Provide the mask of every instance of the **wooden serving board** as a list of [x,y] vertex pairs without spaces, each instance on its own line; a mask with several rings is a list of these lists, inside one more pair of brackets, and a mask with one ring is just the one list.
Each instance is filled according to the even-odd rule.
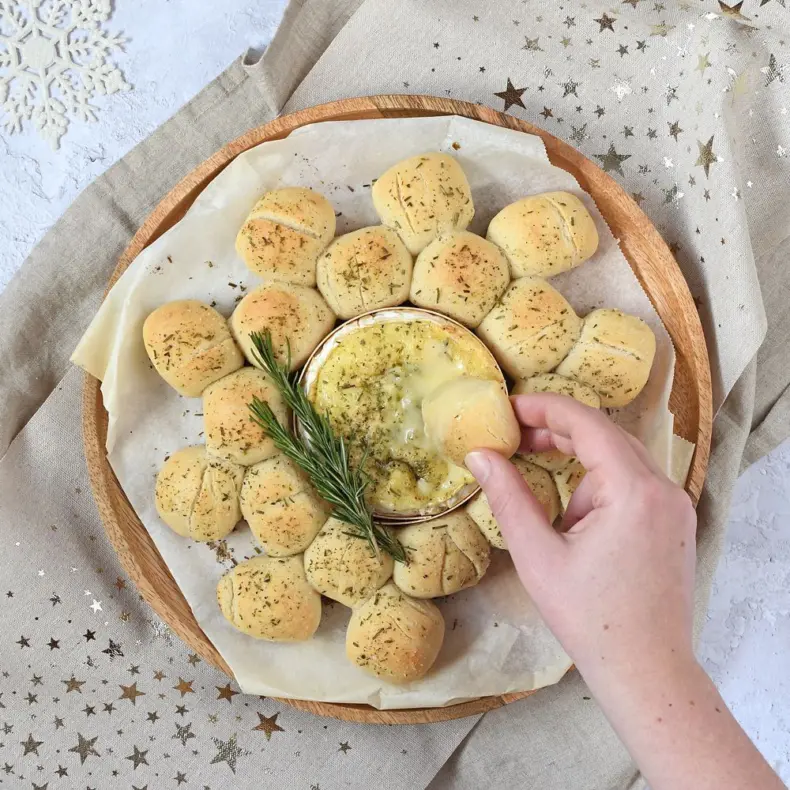
[[[127,246],[108,284],[108,290],[140,252],[182,218],[201,190],[239,154],[265,141],[280,139],[301,126],[324,121],[430,116],[455,114],[542,137],[551,162],[574,175],[584,191],[591,195],[619,243],[624,254],[663,321],[675,346],[677,359],[670,407],[675,416],[675,432],[696,445],[686,488],[696,505],[708,465],[712,420],[711,385],[708,357],[701,324],[688,286],[666,243],[640,208],[614,180],[568,144],[531,124],[480,105],[426,96],[386,95],[336,101],[284,116],[248,132],[223,148],[189,174],[164,198]],[[93,493],[107,533],[125,570],[149,605],[200,657],[231,675],[229,668],[200,627],[147,532],[127,500],[107,460],[105,449],[107,419],[97,378],[86,376],[83,399],[83,428],[85,452]],[[443,708],[379,711],[365,705],[339,704],[293,700],[281,700],[302,710],[350,721],[387,724],[429,723],[483,713],[535,692],[526,692],[490,697]]]

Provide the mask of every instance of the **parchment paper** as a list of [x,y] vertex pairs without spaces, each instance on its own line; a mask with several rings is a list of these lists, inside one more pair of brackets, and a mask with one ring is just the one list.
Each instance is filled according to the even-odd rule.
[[302,128],[284,140],[265,143],[241,155],[207,186],[181,221],[137,257],[111,291],[73,355],[73,361],[98,378],[109,415],[108,456],[118,480],[193,609],[198,622],[231,667],[243,691],[254,694],[340,702],[365,702],[382,709],[446,705],[481,696],[538,688],[558,682],[571,663],[540,618],[518,580],[507,552],[494,551],[491,567],[479,586],[439,602],[447,624],[447,636],[437,664],[424,680],[399,688],[366,676],[345,659],[344,638],[349,609],[325,602],[322,624],[313,640],[297,644],[275,644],[255,640],[236,631],[221,615],[214,596],[217,580],[235,562],[257,553],[249,531],[242,523],[227,540],[208,546],[181,539],[160,522],[154,506],[154,479],[166,455],[185,445],[202,443],[202,401],[178,397],[151,368],[142,343],[142,323],[150,311],[168,300],[192,298],[212,303],[227,317],[241,296],[260,282],[234,253],[235,235],[261,192],[286,185],[304,185],[326,194],[338,213],[338,234],[378,222],[369,196],[371,182],[398,160],[436,149],[457,157],[470,182],[477,213],[470,229],[483,235],[491,217],[505,205],[528,194],[561,189],[579,194],[597,221],[600,249],[589,262],[552,280],[581,315],[598,306],[616,307],[646,319],[657,336],[657,354],[647,387],[632,405],[612,416],[645,442],[658,462],[670,472],[672,419],[667,407],[675,358],[671,341],[590,197],[583,193],[571,175],[550,165],[540,138],[457,117],[324,123]]

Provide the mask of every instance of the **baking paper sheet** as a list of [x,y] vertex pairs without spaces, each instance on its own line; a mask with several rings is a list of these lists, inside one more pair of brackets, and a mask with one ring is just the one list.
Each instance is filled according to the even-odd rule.
[[402,158],[429,151],[442,150],[458,158],[470,182],[477,215],[469,229],[482,234],[496,211],[525,195],[553,190],[570,190],[583,199],[597,222],[601,245],[593,260],[552,280],[581,315],[599,306],[616,307],[646,319],[657,336],[657,352],[649,383],[635,403],[612,416],[641,438],[664,468],[670,471],[672,426],[668,403],[675,357],[671,341],[591,199],[582,192],[572,176],[550,164],[540,138],[462,118],[444,117],[323,123],[299,129],[283,140],[265,143],[239,156],[205,188],[183,219],[138,256],[114,286],[74,354],[73,361],[101,380],[104,402],[109,414],[108,455],[115,474],[195,613],[197,621],[231,667],[243,691],[254,694],[339,702],[368,703],[381,709],[447,705],[476,697],[533,689],[557,682],[572,664],[540,618],[518,580],[508,553],[495,550],[490,570],[478,586],[440,601],[448,632],[437,664],[425,679],[400,688],[367,676],[345,659],[344,639],[349,610],[338,604],[325,603],[323,621],[314,639],[300,644],[276,644],[255,640],[234,630],[221,615],[214,596],[217,580],[232,564],[256,553],[250,532],[242,523],[227,540],[208,546],[178,537],[159,520],[154,505],[154,479],[166,455],[184,446],[202,442],[201,400],[180,398],[151,368],[142,343],[142,323],[151,310],[170,300],[192,298],[212,303],[227,317],[244,293],[261,282],[234,253],[235,237],[253,203],[264,191],[287,185],[304,185],[326,194],[338,213],[338,234],[378,222],[370,198],[370,183]]

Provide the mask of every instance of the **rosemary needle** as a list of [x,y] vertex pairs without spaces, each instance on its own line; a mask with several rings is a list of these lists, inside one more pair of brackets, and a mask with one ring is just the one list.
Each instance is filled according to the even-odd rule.
[[352,526],[352,535],[366,540],[377,555],[381,549],[399,562],[408,562],[404,548],[388,530],[375,522],[364,496],[370,480],[360,466],[356,467],[351,464],[345,439],[336,435],[326,416],[319,413],[290,372],[289,360],[284,364],[277,360],[270,333],[267,329],[264,333],[254,332],[250,334],[256,362],[270,377],[299,422],[304,439],[296,436],[286,427],[281,424],[267,402],[255,397],[249,407],[255,421],[272,440],[277,448],[305,472],[320,495],[333,506],[332,516]]

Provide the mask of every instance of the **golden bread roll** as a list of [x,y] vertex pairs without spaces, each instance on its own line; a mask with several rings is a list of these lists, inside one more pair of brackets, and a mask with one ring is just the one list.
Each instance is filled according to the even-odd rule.
[[239,496],[244,470],[241,466],[212,457],[207,452],[204,445],[184,448],[172,454],[165,462],[157,477],[155,489],[155,505],[160,518],[174,531],[181,536],[204,542],[221,539],[228,535],[240,520]]
[[655,336],[649,326],[641,319],[614,309],[598,309],[585,316],[578,341],[567,356],[557,368],[558,373],[588,385],[600,395],[602,405],[606,407],[623,407],[633,401],[642,390],[647,382],[655,354],[656,346]]
[[[560,502],[556,487],[548,471],[518,457],[512,461],[543,508],[550,523],[554,522],[560,511]],[[466,507],[466,511],[493,547],[501,549],[508,549],[498,524],[495,519],[485,493],[481,491]]]
[[500,247],[509,261],[513,278],[533,275],[549,277],[578,266],[594,254],[598,246],[598,235],[594,221],[580,199],[574,195],[566,192],[551,192],[524,198],[505,207],[490,222],[487,233],[487,239]]
[[406,551],[409,563],[395,562],[392,581],[403,591],[414,598],[432,598],[449,595],[477,584],[486,572],[490,562],[490,547],[477,525],[464,510],[456,510],[446,515],[399,529],[398,539]]
[[491,449],[509,458],[517,451],[521,438],[521,432],[507,395],[500,383],[495,381],[463,376],[446,382],[433,390],[422,402],[422,414],[426,436],[442,455],[458,466],[463,466],[466,455],[474,449]]
[[316,493],[305,474],[296,465],[283,455],[277,454],[248,468],[241,489],[240,499],[241,511],[253,534],[269,556],[291,556],[305,551],[317,534],[328,517],[330,508]]
[[223,615],[235,628],[252,637],[281,642],[305,641],[313,636],[320,622],[322,611],[320,595],[310,586],[305,577],[302,556],[296,556],[281,558],[257,556],[240,563],[220,579],[217,589],[217,599]]
[[353,527],[335,518],[329,518],[305,552],[304,559],[307,579],[318,592],[349,607],[355,607],[369,598],[390,579],[393,569],[393,558],[381,551],[377,557],[368,542],[350,534]]
[[146,351],[154,367],[166,382],[182,395],[189,397],[199,397],[208,385],[240,368],[244,363],[242,354],[233,339],[227,323],[221,314],[208,305],[196,300],[180,300],[165,304],[154,310],[146,319],[143,326],[143,338]]
[[240,301],[230,318],[230,330],[247,359],[252,365],[259,367],[249,333],[270,331],[275,352],[279,361],[286,362],[290,349],[290,370],[295,370],[301,366],[324,337],[334,326],[335,316],[318,291],[312,288],[285,283],[267,283],[251,291]]
[[565,512],[573,494],[585,475],[586,471],[580,462],[573,456],[569,463],[562,468],[553,472],[552,475],[559,495],[562,513]]
[[514,378],[526,378],[552,370],[564,359],[579,336],[581,329],[581,321],[565,298],[545,280],[537,277],[523,277],[512,282],[492,311],[485,317],[476,332],[490,349],[505,371]]
[[337,237],[319,259],[317,266],[317,286],[331,308],[340,319],[348,319],[371,310],[399,305],[408,300],[413,264],[412,257],[395,231],[382,225],[364,228]]
[[278,389],[264,372],[252,367],[245,367],[209,385],[203,393],[203,409],[204,431],[207,449],[211,454],[244,466],[255,464],[272,456],[277,452],[273,442],[259,425],[253,421],[249,406],[254,397],[267,402],[281,423],[287,426],[290,413]]
[[346,654],[350,661],[368,673],[393,683],[406,683],[422,678],[435,662],[443,642],[445,626],[440,610],[430,601],[417,600],[405,594],[392,583],[388,583],[352,612],[346,635]]
[[[551,393],[569,396],[581,403],[596,409],[600,409],[601,403],[600,398],[596,392],[586,385],[579,382],[554,373],[545,373],[523,380],[518,380],[511,391],[512,395],[540,393]],[[522,454],[525,459],[549,471],[554,471],[563,468],[570,461],[571,457],[556,449],[538,453]]]
[[325,197],[309,189],[298,187],[287,187],[266,193],[254,205],[236,239],[236,251],[250,270],[270,280],[299,284],[312,287],[316,282],[316,260],[334,236],[336,224],[334,209]]
[[386,171],[372,186],[372,197],[374,206],[383,224],[396,230],[410,252],[414,255],[418,254],[441,233],[457,229],[466,229],[475,214],[469,185],[463,170],[456,160],[446,154],[434,152],[412,157],[398,163]]
[[453,318],[468,327],[475,328],[493,307],[508,285],[510,277],[507,261],[501,251],[494,245],[477,235],[467,231],[454,231],[440,236],[429,244],[417,257],[411,286],[410,301],[420,307],[437,310]]

